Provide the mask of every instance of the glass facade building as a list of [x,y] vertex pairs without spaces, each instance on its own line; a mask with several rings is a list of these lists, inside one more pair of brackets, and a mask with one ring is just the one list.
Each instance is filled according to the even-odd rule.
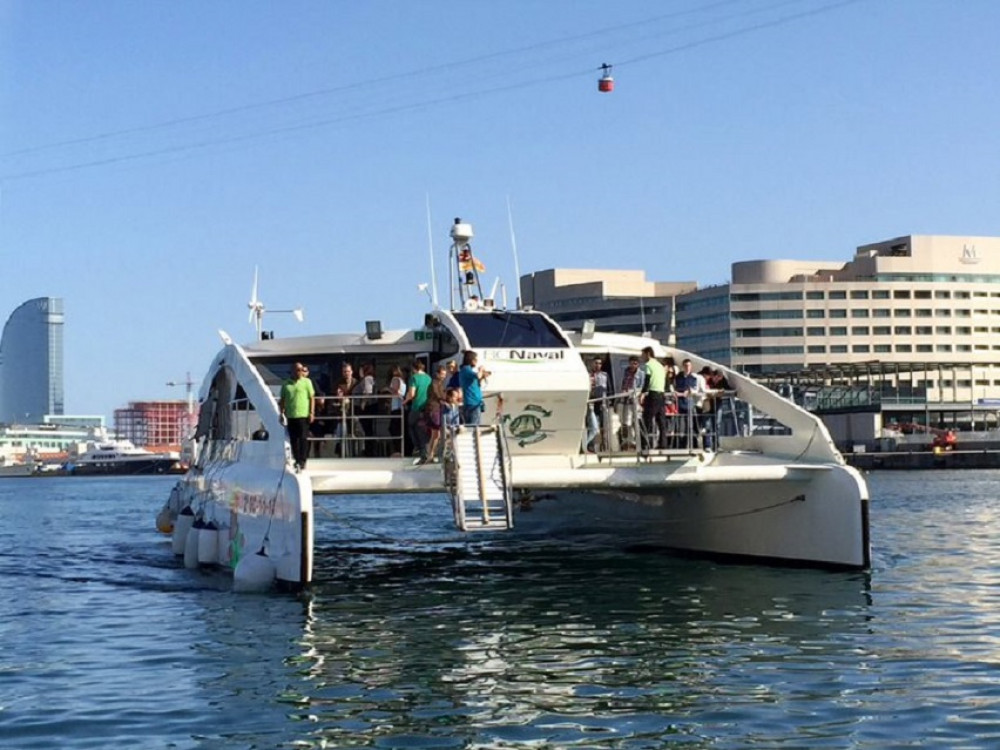
[[59,298],[41,297],[26,301],[16,308],[5,323],[0,341],[0,423],[41,423],[47,415],[62,415],[64,411],[63,333],[64,317],[63,300]]

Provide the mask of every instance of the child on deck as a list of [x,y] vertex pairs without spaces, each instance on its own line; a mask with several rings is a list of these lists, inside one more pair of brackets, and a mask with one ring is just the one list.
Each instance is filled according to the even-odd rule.
[[446,397],[441,407],[441,414],[442,430],[447,431],[451,431],[460,426],[460,403],[461,389],[454,387],[450,387],[446,389]]

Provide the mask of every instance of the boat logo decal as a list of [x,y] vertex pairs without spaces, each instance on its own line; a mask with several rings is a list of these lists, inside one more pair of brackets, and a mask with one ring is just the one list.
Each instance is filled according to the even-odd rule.
[[539,350],[517,349],[511,349],[507,350],[488,350],[483,352],[483,358],[491,360],[497,360],[515,362],[536,362],[565,359],[565,350]]
[[233,505],[240,514],[256,516],[263,515],[273,515],[277,504],[277,497],[268,498],[262,494],[241,492],[234,492]]
[[543,419],[552,416],[552,411],[535,404],[527,404],[517,416],[512,417],[508,414],[503,415],[502,422],[506,423],[508,432],[516,441],[519,447],[524,447],[541,441],[547,438],[550,433],[543,429]]

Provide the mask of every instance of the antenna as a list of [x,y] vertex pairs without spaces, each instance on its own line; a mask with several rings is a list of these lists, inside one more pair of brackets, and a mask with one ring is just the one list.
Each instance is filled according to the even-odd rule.
[[286,309],[276,309],[268,310],[258,296],[258,269],[255,265],[254,279],[251,294],[251,298],[248,303],[250,311],[249,321],[254,324],[257,335],[257,340],[262,340],[263,336],[262,322],[265,311],[272,313],[291,313],[296,319],[300,323],[304,321],[304,308]]
[[511,201],[508,194],[507,199],[508,218],[511,241],[515,270],[517,288],[518,292],[516,296],[516,309],[521,310],[520,285],[520,274],[518,257],[512,215]]
[[667,344],[672,347],[676,347],[676,295],[671,297],[671,312],[668,339]]
[[431,283],[431,291],[430,296],[432,304],[435,310],[439,308],[434,259],[434,248],[429,193],[426,193],[426,203],[427,225],[430,263]]

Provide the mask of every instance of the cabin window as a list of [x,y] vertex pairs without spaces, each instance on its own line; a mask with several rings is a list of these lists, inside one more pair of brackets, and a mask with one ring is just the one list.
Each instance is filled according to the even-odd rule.
[[560,348],[568,348],[569,344],[562,334],[556,327],[540,314],[520,312],[498,312],[488,313],[456,313],[455,318],[466,334],[472,348],[542,348],[547,349]]

